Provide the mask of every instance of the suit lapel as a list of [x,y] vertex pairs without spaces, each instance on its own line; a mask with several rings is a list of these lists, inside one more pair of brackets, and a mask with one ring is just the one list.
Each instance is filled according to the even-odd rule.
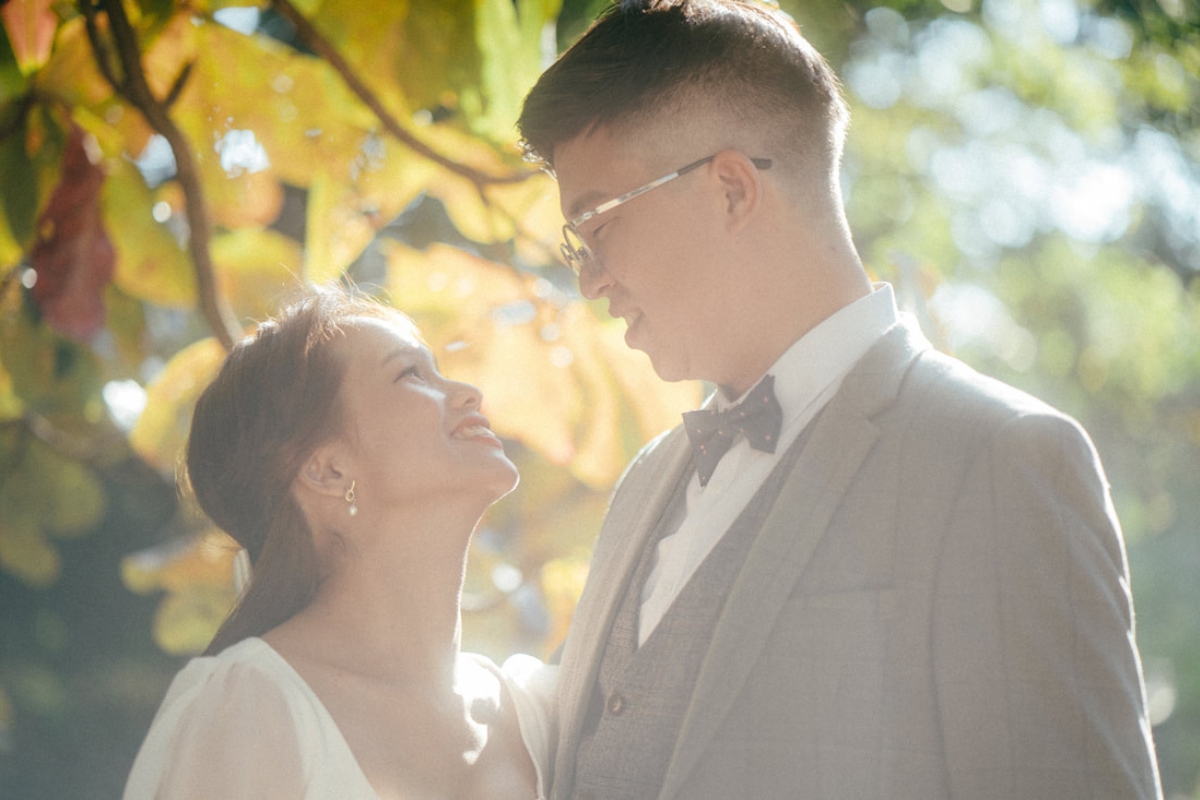
[[758,659],[779,614],[879,434],[870,418],[893,403],[904,375],[921,350],[930,347],[919,332],[900,324],[889,331],[858,363],[816,421],[810,437],[762,527],[729,596],[716,627],[659,797],[674,798],[689,773],[694,769]]
[[559,693],[561,731],[555,769],[556,780],[571,773],[582,724],[611,623],[647,540],[670,500],[682,472],[689,465],[690,445],[681,427],[666,434],[623,478],[613,504],[606,516],[597,545],[613,547],[608,553],[596,552],[585,587],[572,621],[572,629],[563,654]]

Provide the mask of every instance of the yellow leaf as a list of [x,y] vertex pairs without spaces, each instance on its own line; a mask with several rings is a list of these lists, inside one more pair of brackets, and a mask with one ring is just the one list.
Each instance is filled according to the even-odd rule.
[[[37,74],[38,89],[73,109],[72,116],[98,137],[105,152],[110,155],[135,155],[141,152],[153,132],[143,115],[116,98],[112,88],[99,72],[82,17],[77,17],[60,24],[50,61]],[[104,126],[111,129],[107,134],[103,131]]]
[[543,172],[536,172],[520,182],[489,185],[485,191],[495,213],[500,213],[515,221],[516,255],[524,263],[540,265],[557,265],[561,263],[558,246],[564,221],[560,209],[557,185],[551,177]]
[[69,538],[88,533],[97,525],[107,505],[107,498],[102,487],[92,474],[78,463],[66,463],[54,487],[59,499],[46,522],[46,529],[60,538]]
[[166,475],[174,476],[182,458],[195,402],[215,374],[225,356],[225,351],[215,339],[209,338],[195,343],[176,354],[147,388],[147,404],[129,436],[130,445],[146,462]]
[[7,267],[14,269],[24,268],[17,264],[23,254],[22,249],[13,236],[6,214],[0,213],[0,269]]
[[234,596],[232,588],[216,589],[209,587],[197,587],[189,591],[169,595],[158,608],[153,625],[154,638],[159,647],[168,654],[180,656],[194,655],[202,652],[209,643],[232,606]]
[[203,650],[235,603],[231,573],[236,544],[222,532],[211,528],[205,533],[185,539],[179,539],[129,555],[121,562],[121,577],[125,586],[136,593],[145,594],[161,591],[167,593],[157,610],[154,624],[155,640],[164,651],[178,655],[191,655]]
[[217,271],[220,290],[229,300],[239,319],[263,320],[277,312],[281,301],[288,291],[299,282],[304,257],[299,243],[274,230],[257,228],[244,228],[215,236],[211,243],[211,253]]
[[485,411],[499,435],[520,441],[556,465],[567,466],[584,482],[595,487],[610,486],[639,447],[653,436],[678,423],[680,411],[695,407],[701,396],[697,383],[664,384],[656,378],[646,357],[625,347],[619,321],[603,322],[586,307],[542,300],[538,279],[444,245],[435,245],[422,252],[394,242],[380,249],[388,259],[388,290],[396,306],[414,317],[439,358],[444,373],[475,384],[483,390]]
[[24,405],[15,393],[11,377],[0,361],[0,422],[21,418],[24,413]]
[[[159,306],[191,308],[195,303],[195,278],[190,258],[182,244],[153,216],[156,200],[135,168],[121,158],[109,161],[109,174],[103,190],[103,204],[106,226],[117,252],[117,261],[114,282],[126,294]],[[163,208],[171,209],[170,204],[163,200]]]
[[35,522],[26,518],[16,518],[7,512],[0,521],[0,566],[33,588],[44,588],[50,586],[57,580],[60,570],[59,558],[55,549],[49,545]]
[[372,240],[377,230],[386,220],[376,213],[374,206],[344,184],[334,180],[322,173],[315,176],[309,187],[307,211],[304,275],[306,282],[322,283],[341,274]]

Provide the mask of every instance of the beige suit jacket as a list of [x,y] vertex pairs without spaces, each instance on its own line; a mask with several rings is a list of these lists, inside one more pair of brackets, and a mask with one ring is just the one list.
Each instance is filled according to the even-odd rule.
[[[1160,795],[1134,627],[1124,547],[1102,469],[1086,432],[1060,412],[935,351],[913,326],[892,328],[854,368],[823,413],[743,566],[717,624],[659,798],[684,800],[711,798],[909,798],[920,799],[1151,798]],[[595,547],[591,571],[564,647],[559,690],[559,737],[551,797],[563,798],[606,634],[641,548],[690,455],[685,434],[677,428],[647,446],[622,476]]]

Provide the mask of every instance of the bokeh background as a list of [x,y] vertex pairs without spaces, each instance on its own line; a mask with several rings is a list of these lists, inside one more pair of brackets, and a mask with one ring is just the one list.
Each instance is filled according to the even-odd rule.
[[[524,93],[551,58],[580,34],[604,3],[593,0],[77,0],[0,1],[0,549],[0,795],[6,798],[115,798],[171,676],[206,643],[232,602],[229,543],[199,517],[175,478],[192,404],[230,343],[274,310],[297,282],[348,278],[413,315],[449,374],[481,385],[487,411],[523,471],[522,486],[493,509],[473,546],[465,615],[465,646],[501,658],[517,650],[545,656],[563,637],[611,486],[635,450],[702,397],[705,386],[661,383],[599,304],[584,302],[555,254],[560,218],[553,181],[521,161],[513,125]],[[1141,649],[1166,795],[1200,799],[1200,131],[1200,8],[1191,0],[786,0],[781,3],[842,76],[854,113],[843,178],[851,223],[868,269],[890,282],[939,347],[1074,414],[1089,429],[1104,460],[1127,538]]]

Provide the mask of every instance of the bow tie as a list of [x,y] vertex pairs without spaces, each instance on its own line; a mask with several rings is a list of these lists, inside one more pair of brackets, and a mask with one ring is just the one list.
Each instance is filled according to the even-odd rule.
[[743,433],[752,448],[774,454],[782,422],[782,411],[773,389],[774,375],[767,375],[759,383],[741,402],[723,411],[711,407],[683,413],[684,426],[693,449],[700,485],[705,486],[715,470],[718,462],[731,446],[739,433]]

